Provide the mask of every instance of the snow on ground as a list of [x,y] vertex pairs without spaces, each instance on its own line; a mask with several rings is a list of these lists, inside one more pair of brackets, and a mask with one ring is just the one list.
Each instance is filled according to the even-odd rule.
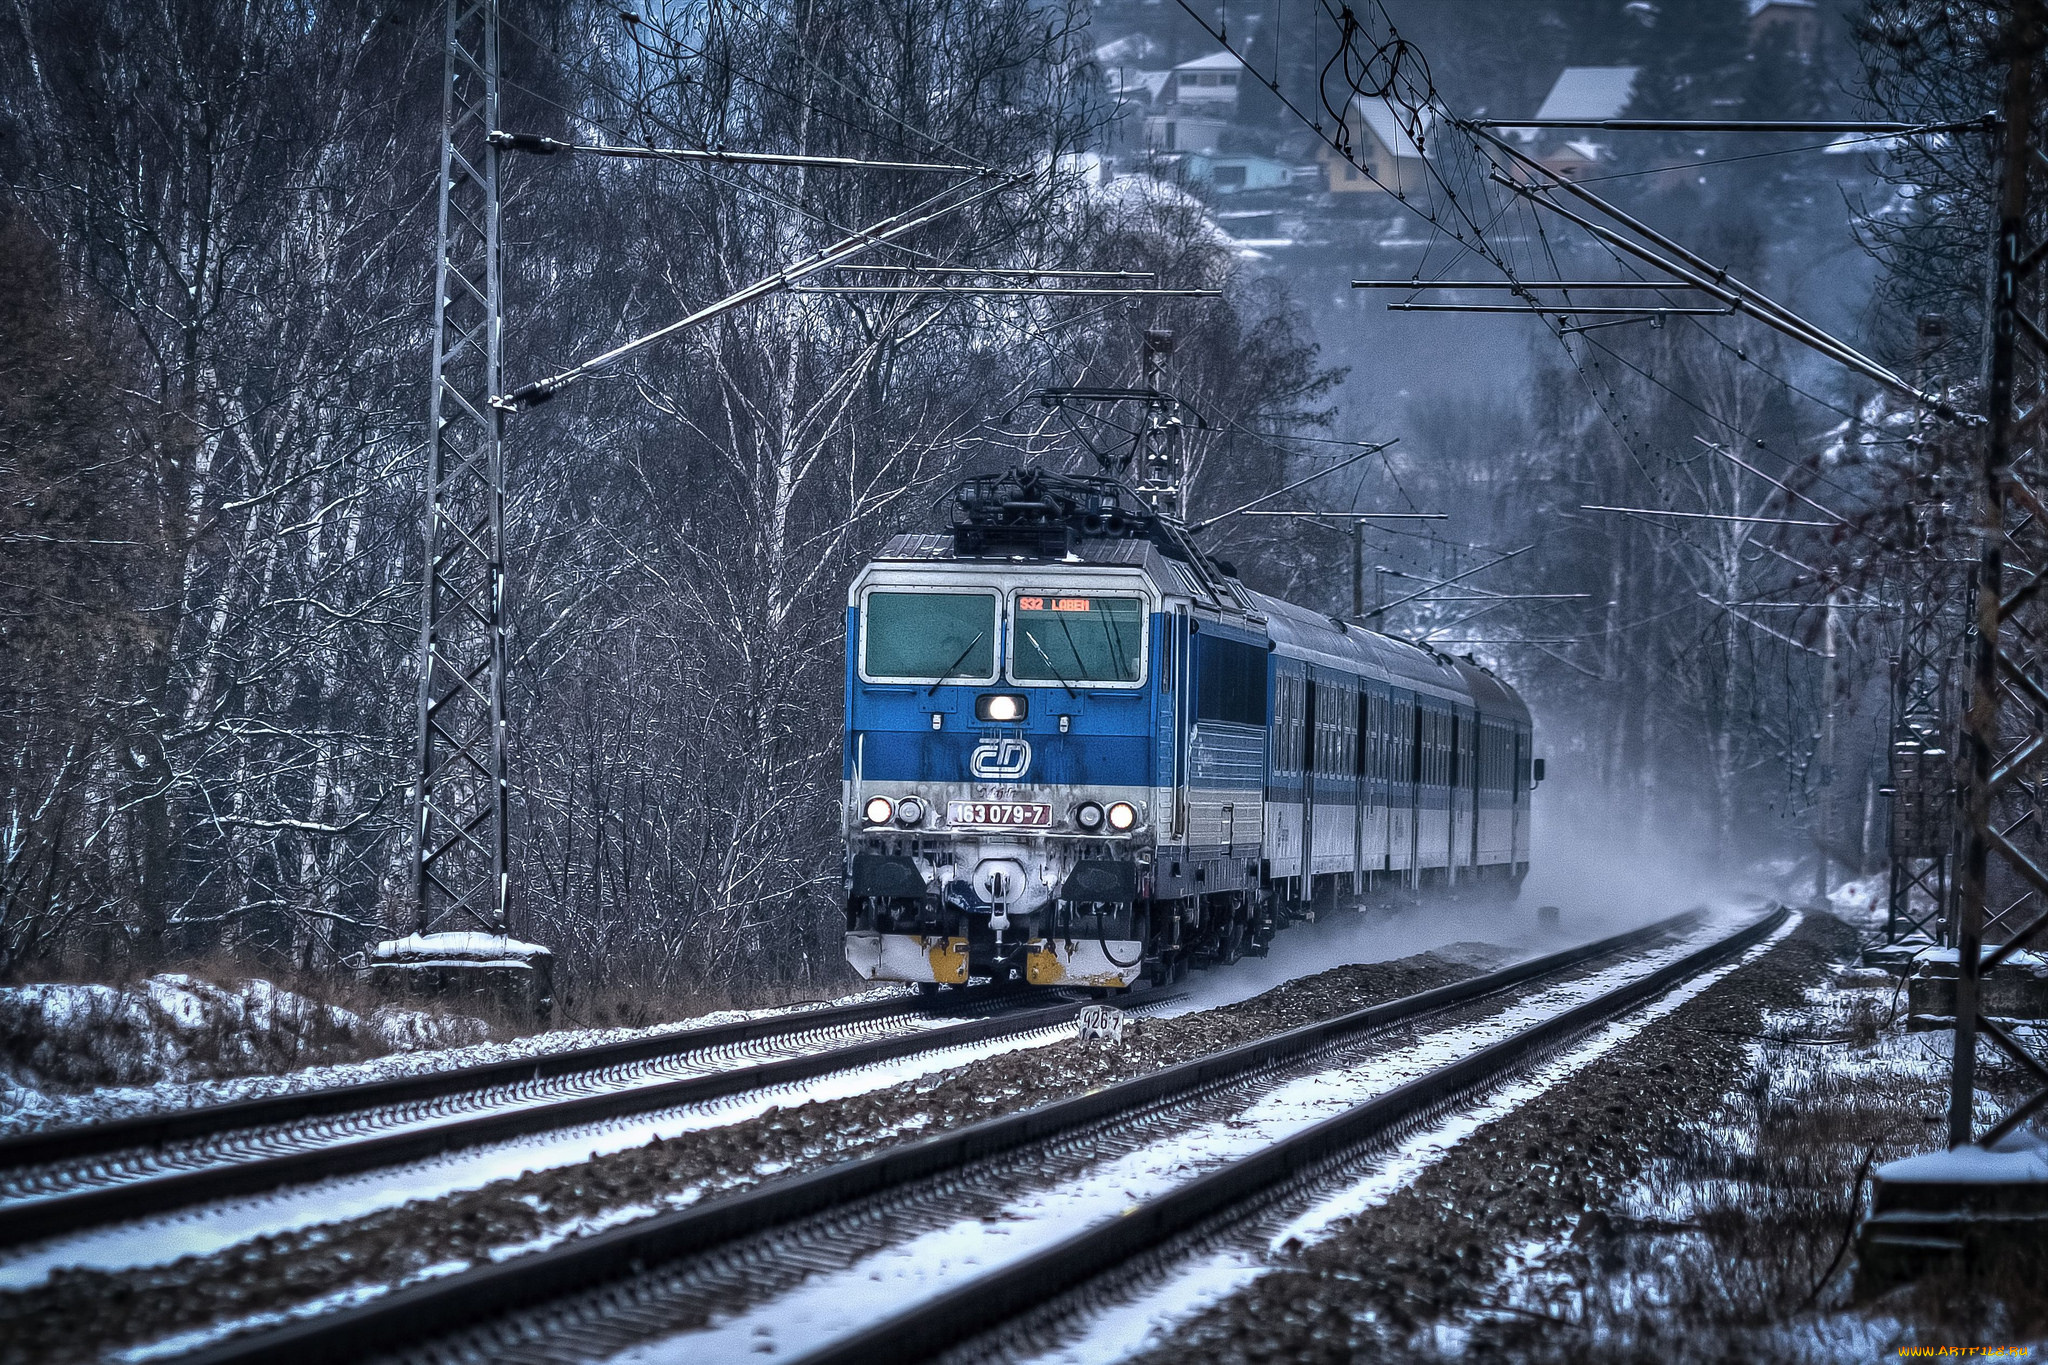
[[[1837,966],[1831,980],[1808,989],[1802,1007],[1766,1013],[1747,1053],[1753,1078],[1700,1133],[1700,1152],[1654,1161],[1624,1194],[1620,1214],[1652,1237],[1593,1287],[1568,1257],[1555,1266],[1563,1244],[1530,1244],[1482,1297],[1512,1314],[1543,1314],[1586,1322],[1589,1296],[1598,1296],[1603,1312],[1657,1311],[1682,1292],[1685,1256],[1712,1263],[1720,1254],[1704,1229],[1726,1220],[1729,1210],[1780,1207],[1792,1196],[1770,1173],[1783,1170],[1791,1146],[1798,1161],[1825,1162],[1811,1144],[1816,1130],[1853,1149],[1884,1130],[1883,1110],[1936,1112],[1949,1079],[1951,1035],[1907,1032],[1898,1021],[1904,1007],[1896,980],[1886,972]],[[1813,1290],[1820,1307],[1794,1321],[1758,1326],[1719,1345],[1725,1356],[1795,1362],[1865,1360],[1904,1354],[1900,1344],[1913,1340],[1913,1328],[1884,1303],[1861,1303],[1838,1295],[1847,1267],[1842,1263]],[[2009,1164],[2038,1174],[2048,1147],[2039,1136],[2021,1133],[1996,1154],[1938,1152],[1878,1167],[1879,1172],[1911,1171],[1916,1163],[1982,1165],[2002,1174]],[[1765,1112],[1822,1115],[1810,1129],[1759,1150]],[[1885,890],[1882,877],[1836,891],[1836,906]],[[1981,1127],[2002,1110],[1998,1101],[1980,1093],[1977,1119]],[[1844,1115],[1861,1115],[1859,1127],[1844,1126]]]
[[[491,1043],[480,1020],[431,1012],[383,1007],[365,1018],[350,1010],[320,1005],[259,979],[228,987],[169,974],[126,989],[100,985],[40,985],[0,988],[0,1034],[10,1041],[0,1057],[0,1136],[315,1089],[351,1085],[495,1062],[553,1055],[563,1051],[898,995],[908,988],[883,986],[845,999],[750,1010],[727,1010],[647,1028],[566,1029]],[[215,1037],[239,1038],[248,1060],[261,1060],[259,1038],[274,1037],[292,1020],[308,1020],[321,1029],[353,1031],[392,1051],[369,1060],[209,1079],[204,1071],[230,1069],[208,1060]],[[61,1072],[65,1049],[84,1055],[120,1048],[117,1066],[133,1058],[132,1082],[70,1095],[53,1085],[49,1072]],[[47,1034],[49,1062],[16,1063],[18,1039]]]
[[[382,1008],[366,1019],[345,1008],[322,1006],[257,979],[229,989],[184,976],[161,976],[132,989],[97,985],[47,985],[0,988],[0,1035],[19,1039],[32,1027],[50,1035],[49,1064],[22,1066],[0,1053],[0,1136],[529,1057],[904,993],[907,986],[886,984],[840,1000],[744,1011],[722,1011],[647,1029],[565,1029],[502,1042],[485,1041],[481,1021],[417,1010]],[[1534,910],[1546,888],[1538,881],[1513,905],[1441,903],[1395,911],[1342,909],[1279,934],[1268,956],[1195,978],[1185,998],[1157,1011],[1167,1017],[1245,1000],[1292,979],[1342,965],[1386,961],[1470,941],[1498,945],[1517,957],[1552,951],[1648,921],[1671,906],[1637,883],[1621,890],[1610,904],[1574,912],[1554,929],[1538,925]],[[268,1074],[220,1075],[241,1067],[196,1063],[184,1036],[209,1036],[239,1028],[253,1036],[278,1019],[317,1019],[322,1028],[363,1038],[390,1053],[361,1061],[298,1068],[249,1066]],[[136,1059],[123,1083],[73,1094],[61,1083],[61,1053],[108,1049],[118,1037],[123,1059]],[[127,1021],[110,1031],[108,1019]]]
[[[1186,999],[1161,1009],[1162,1017],[1233,1004],[1295,979],[1340,966],[1387,961],[1436,950],[1457,959],[1461,944],[1484,944],[1505,950],[1513,962],[1638,928],[1695,906],[1721,915],[1748,913],[1760,898],[1748,892],[1724,891],[1701,897],[1698,883],[1580,850],[1560,851],[1564,866],[1538,866],[1514,902],[1504,904],[1481,898],[1432,900],[1423,905],[1325,911],[1315,922],[1292,925],[1274,939],[1267,958],[1246,958],[1225,971],[1207,973],[1191,981]],[[1549,926],[1538,918],[1540,906],[1558,901],[1571,907]]]
[[[1228,1118],[1204,1122],[1043,1188],[996,1219],[973,1216],[869,1256],[851,1267],[816,1276],[795,1292],[726,1317],[703,1329],[639,1346],[615,1358],[622,1365],[746,1358],[755,1352],[786,1356],[867,1326],[985,1270],[1032,1254],[1091,1224],[1114,1218],[1210,1170],[1250,1154],[1675,960],[1730,931],[1726,923],[1709,923],[1677,943],[1531,995],[1482,1020],[1442,1029],[1364,1066],[1345,1061],[1283,1082]],[[1370,1179],[1316,1206],[1282,1236],[1308,1240],[1317,1229],[1389,1192],[1489,1118],[1519,1105],[1611,1049],[1738,966],[1739,961],[1680,988],[1599,1033],[1474,1110],[1410,1141]],[[1173,1318],[1241,1283],[1250,1267],[1207,1258],[1173,1283],[1182,1290]],[[1055,1360],[1096,1361],[1129,1349],[1130,1341],[1113,1346],[1093,1337]],[[1750,961],[1797,926],[1796,916],[1740,962]]]
[[[1679,987],[1601,1029],[1476,1105],[1409,1134],[1354,1183],[1326,1195],[1273,1236],[1265,1249],[1221,1248],[1175,1268],[1170,1277],[1131,1301],[1119,1304],[1094,1317],[1078,1336],[1041,1355],[1029,1358],[1030,1365],[1079,1365],[1128,1357],[1170,1343],[1176,1326],[1263,1275],[1289,1242],[1310,1243],[1322,1238],[1340,1221],[1381,1203],[1481,1127],[1505,1115],[1594,1062],[1731,973],[1762,956],[1799,925],[1796,915],[1740,958]],[[1618,968],[1588,980],[1586,994],[1618,985]],[[1639,975],[1660,960],[1683,955],[1683,947],[1643,960],[1620,978]],[[1690,942],[1729,931],[1721,922]],[[1534,1020],[1517,1015],[1519,1028]],[[1551,1014],[1564,1007],[1553,1001]]]
[[[618,1119],[541,1133],[418,1162],[85,1232],[0,1252],[0,1290],[26,1289],[67,1267],[115,1270],[165,1264],[186,1255],[210,1255],[247,1239],[360,1216],[410,1201],[433,1199],[535,1171],[568,1166],[665,1137],[740,1123],[773,1108],[870,1092],[1000,1054],[1073,1037],[1073,1025],[1066,1024],[974,1043],[957,1045],[795,1083]],[[956,1021],[931,1020],[929,1026],[938,1030]]]
[[1835,915],[1860,933],[1867,935],[1881,931],[1886,920],[1889,891],[1889,872],[1881,872],[1846,881],[1832,887],[1828,897],[1829,906]]
[[[115,1353],[107,1358],[119,1365],[133,1365],[185,1356],[239,1333],[284,1325],[353,1308],[381,1297],[386,1290],[380,1286],[356,1286],[281,1310],[249,1315],[233,1320],[213,1323],[154,1342]],[[455,1262],[427,1268],[405,1281],[408,1285],[445,1277],[468,1269],[467,1263]]]
[[[1915,1032],[1898,1026],[1906,1006],[1900,981],[1884,971],[1838,968],[1832,981],[1808,991],[1804,1009],[1765,1016],[1762,1038],[1846,1039],[1856,1034],[1860,1020],[1871,1021],[1872,1033],[1854,1046],[1785,1046],[1756,1042],[1749,1049],[1752,1069],[1768,1078],[1768,1093],[1782,1104],[1806,1097],[1833,1097],[1866,1089],[1939,1097],[1951,1083],[1953,1034],[1938,1030]],[[1710,1181],[1674,1173],[1673,1163],[1663,1161],[1631,1196],[1626,1211],[1644,1221],[1682,1224],[1697,1219],[1705,1208],[1746,1198],[1733,1181],[1718,1189]],[[2048,1140],[2022,1130],[1991,1153],[1932,1153],[1879,1167],[1894,1174],[1925,1173],[1924,1162],[1939,1170],[1950,1164],[1982,1163],[1996,1176],[2011,1167],[2038,1173],[2048,1161]],[[1754,1154],[1751,1130],[1730,1124],[1712,1128],[1712,1137],[1722,1148],[1746,1155]],[[1980,1088],[1974,1117],[1980,1132],[2004,1116],[2009,1103]],[[2020,1023],[2013,1026],[2020,1039],[2038,1051],[2048,1040],[2048,1025]],[[1953,1170],[1949,1178],[1971,1178]]]
[[1465,943],[1481,943],[1505,949],[1513,960],[1557,950],[1613,932],[1579,924],[1569,934],[1540,928],[1532,904],[1525,899],[1514,905],[1443,904],[1395,911],[1345,908],[1322,914],[1316,922],[1293,924],[1275,937],[1265,958],[1246,958],[1224,970],[1207,972],[1188,980],[1186,997],[1160,1009],[1161,1018],[1216,1008],[1251,998],[1293,980],[1342,966],[1389,961]]
[[369,1015],[316,1001],[259,978],[224,984],[181,973],[165,973],[132,984],[50,983],[0,989],[0,1133],[101,1119],[124,1113],[195,1102],[224,1077],[279,1071],[308,1059],[446,1048],[480,1042],[489,1035],[483,1022],[464,1016],[385,1008]]

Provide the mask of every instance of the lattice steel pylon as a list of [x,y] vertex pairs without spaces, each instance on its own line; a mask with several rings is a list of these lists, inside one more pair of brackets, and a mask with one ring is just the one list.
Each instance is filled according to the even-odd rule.
[[1938,546],[1923,543],[1901,576],[1904,624],[1893,676],[1892,723],[1889,757],[1891,799],[1889,836],[1890,870],[1888,908],[1884,937],[1886,943],[1933,942],[1941,937],[1948,896],[1954,828],[1955,770],[1951,681],[1958,643],[1958,592],[1951,565],[1937,558]]
[[[1922,419],[1910,450],[1911,521],[1897,579],[1902,619],[1899,654],[1894,658],[1890,746],[1889,894],[1884,939],[1886,945],[1931,944],[1953,930],[1948,915],[1955,842],[1956,764],[1955,671],[1961,649],[1966,598],[1962,568],[1953,561],[1954,521],[1944,487],[1945,447]],[[1930,352],[1947,336],[1945,319],[1926,314],[1917,323],[1922,375]]]
[[[1980,1007],[1982,977],[2048,928],[2048,685],[2048,453],[2043,450],[2048,344],[2041,317],[2044,242],[2036,210],[2048,200],[2034,192],[2044,170],[2034,138],[2036,68],[2048,39],[2048,7],[2039,0],[2009,0],[2000,54],[2006,63],[1986,374],[1977,494],[1980,535],[1968,708],[1963,727],[1960,765],[1962,848],[1956,880],[1955,922],[1958,963],[1948,1145],[1993,1144],[2048,1104],[2048,1066]],[[1978,1042],[1986,1036],[2030,1079],[2034,1093],[1977,1133]]]
[[425,559],[414,801],[416,932],[451,923],[502,933],[507,928],[508,866],[502,426],[500,241],[497,149],[489,138],[498,121],[498,0],[452,0],[448,7],[432,384],[426,486]]

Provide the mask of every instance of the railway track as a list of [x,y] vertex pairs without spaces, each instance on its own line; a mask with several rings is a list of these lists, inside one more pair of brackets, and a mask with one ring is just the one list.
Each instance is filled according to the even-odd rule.
[[1003,1038],[1066,1023],[1088,1003],[1074,998],[1046,1007],[1043,996],[1010,990],[973,990],[933,1001],[904,998],[800,1012],[360,1085],[319,1089],[26,1135],[0,1142],[0,1246],[13,1246],[198,1205],[367,1171],[541,1132],[723,1098],[931,1051]]
[[972,1339],[1000,1334],[1033,1314],[1049,1313],[1100,1278],[1250,1220],[1292,1193],[1306,1191],[1346,1160],[1411,1123],[1499,1080],[1581,1034],[1728,960],[1765,939],[1790,914],[1782,906],[1747,927],[1621,986],[1205,1175],[1105,1221],[798,1358],[799,1365],[909,1365],[950,1355]]
[[[1318,1063],[1333,1065],[1392,1030],[1485,1010],[1519,990],[1572,977],[1597,960],[1644,948],[1694,924],[1681,915],[1646,928],[1282,1033],[1121,1083],[559,1245],[550,1250],[410,1287],[356,1308],[219,1343],[189,1358],[213,1365],[291,1358],[297,1365],[391,1357],[419,1360],[557,1361],[602,1358],[729,1314],[736,1305],[766,1303],[770,1312],[809,1276],[844,1272],[864,1254],[961,1216],[977,1183],[1027,1201],[1076,1166],[1140,1148],[1206,1104],[1225,1112],[1276,1078]],[[1085,1232],[952,1288],[921,1294],[901,1316],[844,1335],[816,1353],[821,1362],[931,1358],[975,1333],[1032,1314],[1104,1273],[1272,1199],[1380,1135],[1497,1078],[1591,1026],[1747,949],[1778,925],[1782,910],[1412,1081],[1114,1217],[1092,1221]],[[682,1355],[706,1351],[704,1343],[680,1336],[669,1344]]]

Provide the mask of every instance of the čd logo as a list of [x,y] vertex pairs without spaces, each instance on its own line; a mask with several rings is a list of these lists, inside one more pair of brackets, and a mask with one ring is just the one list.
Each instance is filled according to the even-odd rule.
[[1022,777],[1029,769],[1032,752],[1027,741],[1016,738],[982,739],[972,751],[969,764],[970,772],[975,778],[987,780],[1012,780]]

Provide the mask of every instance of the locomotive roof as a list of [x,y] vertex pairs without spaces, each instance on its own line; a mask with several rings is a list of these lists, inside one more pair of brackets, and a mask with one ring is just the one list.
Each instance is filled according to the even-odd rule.
[[[1029,563],[1058,563],[1064,561],[1033,556],[957,556],[954,535],[909,533],[891,536],[877,556],[878,560],[927,562],[932,561],[953,561],[999,565],[1016,562]],[[1166,559],[1150,541],[1139,539],[1090,539],[1079,541],[1075,555],[1084,563],[1149,568],[1158,574]],[[1161,572],[1161,585],[1171,585],[1175,580]]]
[[959,556],[952,534],[901,534],[891,537],[878,554],[877,561],[912,562],[955,562],[1001,568],[1016,565],[1053,565],[1078,562],[1087,565],[1137,568],[1146,573],[1163,592],[1205,599],[1209,595],[1198,580],[1146,539],[1089,538],[1078,541],[1072,559],[1026,556]]

